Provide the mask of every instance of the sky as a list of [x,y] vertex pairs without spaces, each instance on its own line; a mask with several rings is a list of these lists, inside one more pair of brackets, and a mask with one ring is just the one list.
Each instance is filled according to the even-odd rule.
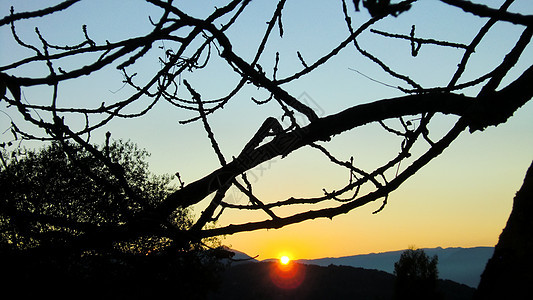
[[[377,201],[332,219],[312,220],[275,230],[261,230],[222,237],[222,243],[262,260],[287,254],[290,258],[307,259],[392,251],[410,247],[466,247],[495,245],[511,210],[513,197],[520,186],[526,171],[533,158],[533,106],[531,102],[520,109],[507,123],[471,134],[466,131],[440,156],[431,162],[390,195],[388,204],[381,213],[372,214],[382,203]],[[116,120],[92,134],[92,142],[101,143],[108,129],[114,138],[129,139],[152,154],[149,159],[151,171],[158,174],[179,172],[186,184],[201,178],[220,166],[201,123],[197,122],[183,125],[178,122],[195,116],[194,112],[178,110],[165,103],[160,103],[144,116],[133,120]],[[283,87],[290,93],[314,109],[320,118],[355,105],[402,95],[399,90],[385,85],[406,85],[386,74],[352,47],[348,47],[317,71]],[[151,27],[148,15],[155,19],[160,15],[157,9],[140,1],[112,1],[92,0],[79,3],[60,14],[43,19],[19,22],[17,32],[27,42],[38,43],[34,29],[37,25],[41,33],[50,41],[60,44],[74,43],[84,39],[81,24],[86,24],[90,37],[99,44],[149,32]],[[259,64],[271,76],[276,52],[280,53],[278,78],[284,78],[302,68],[295,52],[300,52],[307,62],[312,62],[328,52],[348,35],[340,1],[316,1],[288,0],[283,13],[284,36],[273,33]],[[251,170],[248,175],[257,197],[267,203],[292,197],[321,196],[323,188],[329,191],[342,187],[349,179],[346,171],[334,166],[316,150],[303,148],[282,159],[278,157]],[[423,45],[417,57],[411,57],[409,42],[388,39],[366,31],[358,40],[362,47],[382,59],[392,68],[407,74],[424,87],[447,85],[462,56],[462,50]],[[416,25],[416,36],[468,44],[486,21],[434,0],[419,1],[409,12],[377,22],[370,28],[408,35],[412,25]],[[226,160],[237,155],[267,117],[280,118],[283,113],[274,102],[257,106],[249,98],[265,99],[269,94],[249,85],[222,109],[208,118]],[[356,166],[368,171],[387,161],[400,151],[400,140],[388,134],[376,123],[337,136],[327,148],[339,158],[347,161],[353,155]],[[65,82],[59,89],[58,105],[98,107],[102,101],[115,101],[126,97],[132,91],[122,84],[122,74],[114,68],[107,68],[87,78]],[[275,7],[273,1],[253,1],[235,25],[227,33],[233,44],[234,52],[251,61]],[[520,27],[503,24],[494,27],[476,50],[460,82],[468,81],[493,69],[516,42],[521,32]],[[184,73],[182,79],[188,80],[204,98],[220,97],[232,89],[239,80],[213,50],[213,55],[207,68],[195,73]],[[158,45],[133,68],[140,83],[160,68],[158,60],[166,50],[176,47],[170,41]],[[0,29],[0,66],[33,54],[15,45],[7,26]],[[186,12],[197,17],[204,17],[225,2],[224,1],[174,1]],[[0,103],[0,138],[2,142],[13,138],[8,129],[12,119],[20,121],[13,110]],[[1,1],[0,14],[7,15],[12,4],[18,12],[42,7],[42,1]],[[450,129],[456,117],[438,115],[429,129],[435,140]],[[23,90],[26,101],[33,103],[49,103],[52,89],[45,87]],[[509,83],[533,63],[533,49],[530,45],[517,65],[502,83]],[[47,70],[41,64],[13,70],[12,75],[38,76]],[[242,212],[229,212],[218,221],[220,226],[248,221]],[[533,6],[529,0],[521,0],[512,5],[510,11],[533,15]],[[247,200],[231,188],[225,199],[230,203],[245,204]],[[351,14],[354,27],[370,19],[366,11]],[[85,65],[92,56],[64,62],[65,68]],[[65,116],[73,125],[84,126],[78,119]],[[503,1],[484,1],[490,7],[498,7]],[[480,88],[460,91],[472,97]],[[388,119],[387,124],[399,128],[398,121]],[[277,212],[282,216],[293,212],[294,208]],[[194,208],[197,216],[202,210],[202,204]],[[34,147],[36,143],[24,142],[21,146]],[[141,98],[140,107],[149,103]],[[372,81],[359,73],[381,82]],[[298,116],[304,126],[306,120]]]

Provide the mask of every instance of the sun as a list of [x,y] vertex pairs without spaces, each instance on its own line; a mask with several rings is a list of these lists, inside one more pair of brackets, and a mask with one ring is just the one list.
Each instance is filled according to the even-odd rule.
[[282,256],[280,259],[280,263],[284,265],[286,265],[290,262],[290,258],[287,256]]

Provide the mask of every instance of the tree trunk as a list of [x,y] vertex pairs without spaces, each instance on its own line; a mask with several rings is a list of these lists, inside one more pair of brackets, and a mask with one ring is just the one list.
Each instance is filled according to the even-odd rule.
[[493,255],[489,261],[481,277],[481,281],[476,292],[475,299],[517,299],[531,294],[531,284],[533,284],[533,162],[528,170],[521,188],[517,193],[514,199],[512,211],[508,220],[506,226],[500,236]]

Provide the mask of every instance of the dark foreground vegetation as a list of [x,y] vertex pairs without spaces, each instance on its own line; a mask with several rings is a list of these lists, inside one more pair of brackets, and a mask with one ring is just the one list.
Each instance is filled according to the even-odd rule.
[[[251,262],[233,266],[224,273],[222,284],[216,292],[210,294],[210,299],[393,299],[394,293],[395,276],[387,272],[344,266],[331,265],[327,267],[312,265],[295,264],[294,268],[298,268],[298,272],[302,272],[304,277],[299,286],[289,288],[285,288],[276,282],[272,275],[280,265],[276,262]],[[465,285],[446,280],[438,280],[437,287],[438,296],[442,299],[472,299],[475,290]]]
[[[219,284],[220,264],[213,262],[202,261],[202,254],[196,253],[189,253],[177,256],[164,255],[156,256],[119,255],[115,254],[78,256],[71,253],[34,253],[27,253],[16,256],[1,256],[0,261],[2,271],[0,277],[3,296],[10,295],[11,299],[39,299],[49,297],[53,299],[130,299],[168,299],[169,297],[183,299],[204,299],[208,290],[214,288]],[[209,255],[205,254],[203,258],[207,259]]]
[[176,188],[172,183],[170,176],[156,176],[150,173],[145,160],[148,154],[129,142],[116,141],[112,142],[108,140],[102,148],[110,159],[122,165],[123,178],[140,197],[133,197],[119,188],[119,180],[97,184],[109,176],[104,165],[83,148],[66,142],[52,144],[38,151],[29,150],[14,152],[3,156],[3,167],[0,171],[0,283],[3,292],[23,298],[50,296],[56,299],[140,299],[178,295],[187,298],[200,298],[205,296],[208,290],[216,287],[223,265],[218,259],[231,254],[218,246],[217,240],[208,239],[185,242],[173,235],[173,231],[191,226],[191,215],[188,209],[178,210],[166,226],[154,227],[144,227],[140,223],[135,231],[123,231],[120,239],[109,239],[109,232],[117,232],[121,225],[130,223],[132,218],[143,214]]

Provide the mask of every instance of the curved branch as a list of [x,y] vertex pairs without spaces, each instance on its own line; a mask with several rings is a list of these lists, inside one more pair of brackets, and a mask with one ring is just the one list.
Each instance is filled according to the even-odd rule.
[[501,91],[490,94],[479,99],[456,94],[440,93],[432,93],[406,96],[378,101],[371,103],[358,105],[347,109],[339,113],[315,120],[305,127],[294,130],[290,132],[279,134],[274,140],[252,151],[243,157],[239,157],[221,168],[169,196],[158,209],[157,214],[168,215],[176,208],[180,206],[189,206],[197,203],[207,196],[246,171],[277,156],[285,156],[297,149],[317,141],[328,141],[334,136],[348,130],[376,121],[408,115],[414,115],[422,113],[437,113],[452,114],[465,117],[467,125],[471,127],[471,131],[480,130],[490,125],[496,125],[506,121],[517,109],[530,100],[533,95],[533,85],[529,84],[533,78],[533,65],[515,81]]
[[19,20],[23,19],[27,19],[44,16],[50,14],[66,9],[77,2],[82,0],[67,0],[55,6],[48,7],[44,9],[30,12],[26,12],[18,13],[13,14],[13,6],[12,9],[12,14],[0,20],[0,26]]
[[233,225],[212,229],[203,230],[199,233],[201,237],[208,237],[247,231],[262,229],[280,228],[284,226],[318,218],[332,218],[339,215],[347,213],[354,209],[384,197],[386,197],[431,160],[439,155],[457,138],[459,134],[465,130],[468,125],[464,119],[460,119],[451,131],[439,141],[429,150],[397,177],[391,181],[386,186],[350,202],[334,207],[308,211],[290,216],[277,219]]

